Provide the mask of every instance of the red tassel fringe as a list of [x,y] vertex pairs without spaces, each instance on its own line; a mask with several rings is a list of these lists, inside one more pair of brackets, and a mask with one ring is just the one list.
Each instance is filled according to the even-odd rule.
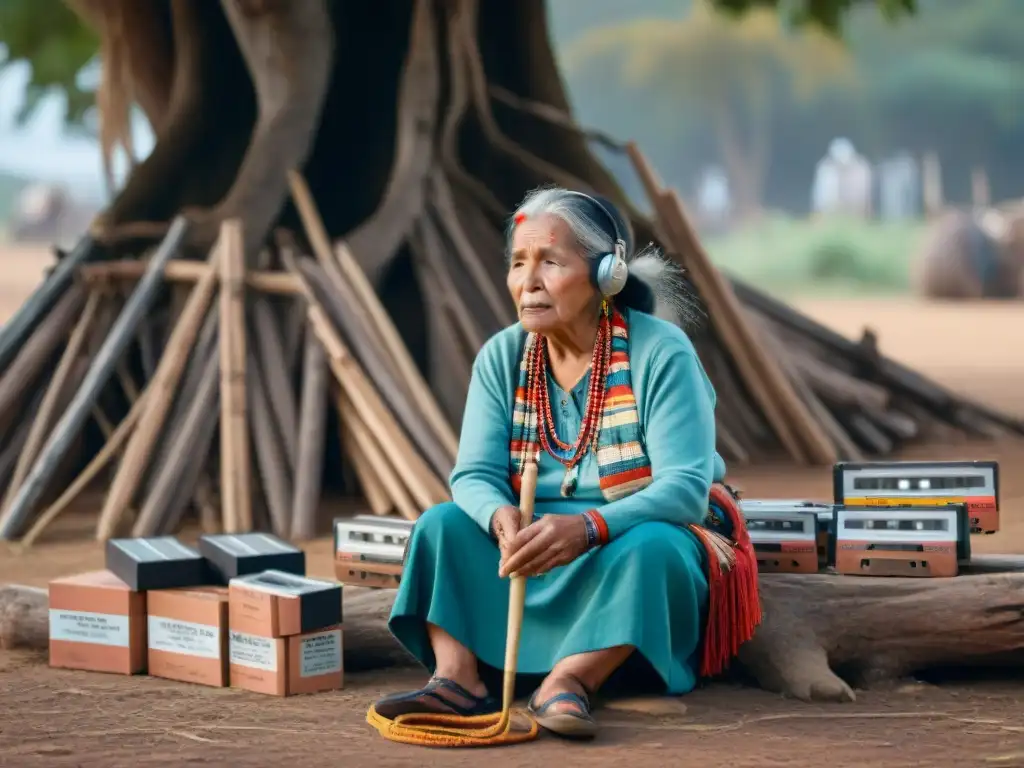
[[714,484],[710,492],[710,501],[729,517],[734,533],[730,548],[736,560],[730,569],[724,570],[706,529],[699,532],[708,556],[709,606],[700,673],[704,677],[711,677],[725,670],[732,658],[736,656],[741,645],[751,639],[763,616],[758,588],[758,573],[755,553],[740,509],[732,495],[723,485]]

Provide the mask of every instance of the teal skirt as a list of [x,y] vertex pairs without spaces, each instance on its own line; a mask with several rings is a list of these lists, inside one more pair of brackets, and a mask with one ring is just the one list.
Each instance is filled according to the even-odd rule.
[[[700,661],[700,643],[708,597],[704,547],[689,530],[663,523],[646,522],[629,529],[615,540],[541,576],[529,578],[517,670],[523,675],[545,675],[565,656],[629,644],[658,675],[668,694],[684,694],[695,687]],[[478,660],[497,670],[504,666],[509,591],[509,581],[498,577],[499,550],[493,540],[453,502],[433,506],[417,521],[409,541],[402,579],[388,625],[397,640],[432,674],[436,665],[425,626],[428,622],[441,628],[473,652]]]

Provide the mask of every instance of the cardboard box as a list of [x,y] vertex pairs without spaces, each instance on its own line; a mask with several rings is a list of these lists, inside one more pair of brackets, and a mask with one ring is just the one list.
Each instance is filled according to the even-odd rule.
[[199,551],[207,561],[207,567],[211,583],[227,585],[231,578],[273,570],[304,576],[306,572],[305,552],[273,535],[264,533],[247,533],[243,534],[212,534],[201,536],[198,543]]
[[143,591],[198,586],[210,583],[210,577],[205,560],[197,550],[182,543],[172,536],[158,536],[160,537],[111,539],[106,542],[106,569],[113,573],[135,591]]
[[314,693],[343,688],[343,628],[339,625],[318,631],[285,638],[288,660],[288,669],[287,690],[289,695]]
[[301,634],[340,624],[342,620],[342,586],[338,583],[273,570],[231,579],[229,586],[229,625],[231,630],[270,638]]
[[265,637],[237,631],[232,628],[229,632],[229,670],[231,687],[272,695],[287,696],[287,661],[285,639]]
[[343,685],[343,631],[341,625],[289,637],[269,638],[231,630],[229,647],[230,661],[230,683],[232,687],[271,695],[284,696],[340,689]]
[[146,594],[132,590],[114,574],[104,570],[85,573],[53,580],[49,585],[49,662],[52,667],[132,675],[146,670]]
[[223,587],[198,587],[190,589],[159,590],[148,593],[148,673],[152,676],[215,687],[225,687],[229,684],[228,663],[228,590]]

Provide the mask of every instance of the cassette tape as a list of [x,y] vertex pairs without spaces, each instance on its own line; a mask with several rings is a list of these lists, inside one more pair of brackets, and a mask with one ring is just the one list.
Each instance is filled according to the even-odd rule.
[[338,580],[349,585],[377,588],[396,588],[400,582],[406,548],[414,523],[409,521],[363,515],[347,519],[336,519],[334,527],[335,575]]
[[336,551],[344,542],[351,541],[370,542],[396,546],[404,550],[415,522],[402,519],[380,517],[373,515],[358,515],[352,518],[337,518],[334,522],[334,538]]
[[935,506],[951,503],[963,503],[967,505],[971,532],[990,534],[999,531],[999,467],[996,461],[937,461],[931,462],[905,461],[899,462],[836,463],[833,470],[834,499],[836,503],[851,506]]
[[790,502],[755,502],[740,505],[756,556],[759,572],[817,573],[820,568],[817,517],[813,510]]
[[809,512],[814,514],[816,521],[816,544],[819,569],[824,569],[834,562],[834,553],[832,549],[833,504],[799,499],[743,499],[739,504],[741,511],[748,522],[752,518],[757,519],[758,512],[804,514]]
[[950,577],[958,575],[963,522],[967,517],[963,504],[959,512],[954,505],[886,507],[854,507],[842,505],[835,509],[835,567],[837,572],[845,575],[928,577]]

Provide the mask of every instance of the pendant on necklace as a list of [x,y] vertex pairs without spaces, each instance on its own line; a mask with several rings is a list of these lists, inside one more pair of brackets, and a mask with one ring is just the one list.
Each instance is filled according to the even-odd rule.
[[575,463],[572,467],[567,468],[560,489],[562,497],[573,497],[578,486],[579,468],[579,463]]

